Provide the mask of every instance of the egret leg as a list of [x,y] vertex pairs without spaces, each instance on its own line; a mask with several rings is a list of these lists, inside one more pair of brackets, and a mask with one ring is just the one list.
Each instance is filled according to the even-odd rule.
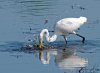
[[67,43],[66,36],[63,36],[66,44],[67,46]]
[[82,36],[76,33],[76,35],[82,38],[82,43],[86,42],[85,41],[85,37]]

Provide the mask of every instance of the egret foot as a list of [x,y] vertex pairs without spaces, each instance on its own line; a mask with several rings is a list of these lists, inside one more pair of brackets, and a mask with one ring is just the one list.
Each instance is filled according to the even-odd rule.
[[83,37],[82,43],[86,42],[85,41],[85,37]]
[[40,45],[37,45],[37,47],[39,50],[43,50],[44,47]]
[[64,51],[66,51],[65,47],[63,50]]

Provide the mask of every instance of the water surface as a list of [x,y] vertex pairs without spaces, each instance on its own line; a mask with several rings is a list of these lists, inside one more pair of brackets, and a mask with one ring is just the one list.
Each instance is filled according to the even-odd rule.
[[[100,71],[100,61],[99,63],[100,57],[99,58],[100,49],[100,35],[99,31],[100,23],[100,15],[99,17],[100,9],[99,11],[100,5],[100,1],[98,0],[49,0],[0,0],[0,72],[3,73],[30,73],[42,73],[40,72],[47,73],[95,73],[99,73]],[[44,28],[46,28],[52,31],[54,26],[58,20],[67,17],[81,17],[79,16],[84,16],[88,18],[88,22],[83,26],[77,32],[87,38],[84,44],[81,43],[81,39],[79,37],[75,36],[72,35],[68,37],[68,45],[66,48],[65,46],[64,40],[60,35],[55,43],[47,43],[45,40],[46,48],[43,50],[37,50],[36,44],[38,43],[38,36],[40,31]],[[28,47],[25,45],[31,45],[32,43],[33,47],[33,48]],[[47,19],[48,23],[45,23]],[[52,34],[54,33],[49,33]],[[33,41],[28,41],[31,40]]]

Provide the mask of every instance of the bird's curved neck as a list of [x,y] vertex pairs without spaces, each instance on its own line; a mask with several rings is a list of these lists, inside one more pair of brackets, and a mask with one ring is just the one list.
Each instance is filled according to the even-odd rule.
[[43,42],[43,37],[45,36],[47,41],[50,42],[54,42],[56,40],[57,36],[56,34],[55,34],[50,37],[49,34],[49,33],[47,29],[43,29],[40,34],[40,38]]
[[50,42],[54,42],[56,40],[57,36],[55,33],[54,35],[50,37],[49,34],[48,29],[43,29],[40,34],[39,37],[39,45],[41,49],[42,45],[43,37],[45,36],[47,41]]
[[50,58],[50,53],[48,52],[46,52],[46,59],[45,59],[43,51],[40,51],[39,53],[39,57],[40,61],[44,64],[49,64]]

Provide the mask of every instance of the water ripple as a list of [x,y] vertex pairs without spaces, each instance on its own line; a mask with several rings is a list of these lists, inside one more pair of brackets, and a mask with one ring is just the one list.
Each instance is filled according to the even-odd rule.
[[[50,43],[46,44],[45,43],[44,49],[57,49],[61,50],[59,49],[65,50],[69,48],[75,49],[78,51],[76,52],[87,53],[93,53],[97,51],[95,50],[100,50],[99,48],[100,46],[100,41],[87,40],[85,43],[86,44],[80,44],[82,43],[78,41],[74,42],[76,41],[70,41],[68,45],[69,46],[64,46],[64,44],[60,44],[63,42],[57,42],[49,44]],[[7,52],[11,51],[14,52],[12,51],[16,52],[15,51],[19,52],[17,51],[22,52],[26,51],[24,52],[29,51],[31,52],[35,50],[39,50],[37,46],[37,45],[36,41],[32,42],[34,41],[28,43],[20,42],[6,42],[6,44],[2,45],[0,45],[0,49],[1,47],[0,52],[4,51]]]

